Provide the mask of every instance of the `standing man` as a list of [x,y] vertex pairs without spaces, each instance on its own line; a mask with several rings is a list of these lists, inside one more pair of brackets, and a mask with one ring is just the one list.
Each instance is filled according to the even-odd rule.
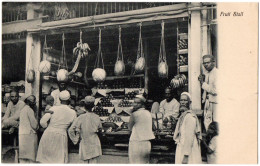
[[151,144],[150,140],[155,139],[154,135],[152,131],[152,118],[151,113],[147,110],[145,108],[145,103],[146,99],[142,96],[138,94],[134,100],[133,109],[133,111],[130,117],[128,128],[132,131],[130,138],[129,145],[129,160],[130,164],[145,164],[149,163],[150,157],[151,148]]
[[200,143],[199,141],[201,138],[201,131],[199,122],[197,117],[193,112],[190,107],[191,103],[191,96],[188,92],[184,92],[181,94],[180,101],[180,111],[181,115],[177,123],[176,128],[174,133],[174,137],[173,137],[177,145],[175,159],[175,164],[200,164],[202,160],[201,159]]
[[21,100],[19,100],[19,93],[17,91],[13,90],[10,94],[10,100],[11,100],[8,104],[6,112],[3,118],[2,119],[2,128],[10,128],[9,133],[13,133],[14,129],[15,127],[16,129],[19,125],[20,112],[23,108],[25,105],[25,103]]
[[102,155],[101,144],[99,138],[97,134],[98,130],[102,128],[101,120],[100,120],[99,116],[92,112],[92,108],[94,107],[95,98],[91,96],[86,96],[84,100],[86,113],[83,114],[78,117],[77,118],[69,129],[68,133],[70,138],[75,145],[80,139],[79,151],[79,155],[80,159],[84,161],[84,163],[93,164],[97,164],[98,162],[98,157]]
[[[159,111],[159,113],[157,113],[157,118],[159,121],[159,126],[163,122],[167,123],[168,121],[172,120],[174,125],[176,125],[179,115],[179,109],[180,105],[178,101],[174,98],[174,94],[173,90],[169,87],[168,86],[165,90],[165,99],[160,102]],[[152,112],[152,115],[153,119],[156,119],[156,115],[154,114],[157,112]]]
[[60,92],[67,89],[67,83],[61,82],[62,83],[58,83],[58,89],[55,90],[51,92],[51,96],[53,96],[54,100],[54,105],[60,105],[60,101],[59,96]]
[[[76,112],[69,107],[68,105],[70,97],[70,93],[66,90],[60,92],[60,94],[59,98],[61,102],[61,104],[50,108],[50,111],[53,111],[53,114],[47,113],[44,115],[40,121],[41,126],[45,128],[47,127],[42,136],[39,145],[36,162],[37,161],[43,163],[68,163],[68,145],[67,130],[68,128],[76,118]],[[48,125],[48,123],[49,119],[50,121]]]
[[20,115],[19,134],[19,157],[20,163],[33,163],[36,161],[36,157],[38,145],[37,128],[38,130],[38,122],[35,116],[34,111],[35,106],[36,102],[36,96],[32,95],[25,99],[26,106],[25,104],[24,108],[21,111]]
[[217,121],[217,114],[216,110],[217,104],[217,92],[216,88],[217,72],[217,68],[216,68],[214,63],[215,61],[213,56],[211,55],[204,55],[203,58],[203,65],[206,70],[205,75],[200,75],[199,78],[198,78],[201,84],[203,90],[204,90],[202,98],[202,103],[205,103],[204,108],[204,124],[207,131],[209,124],[213,121]]

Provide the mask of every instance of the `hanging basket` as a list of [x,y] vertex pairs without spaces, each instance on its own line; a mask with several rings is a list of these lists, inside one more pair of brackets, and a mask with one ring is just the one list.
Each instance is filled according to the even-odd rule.
[[32,63],[32,59],[31,61],[32,57],[32,56],[34,45],[32,45],[30,56],[30,58],[28,64],[26,75],[26,81],[29,83],[33,83],[35,79],[35,71],[34,71],[32,66],[33,64]]
[[93,80],[97,82],[103,82],[105,80],[106,76],[106,71],[104,69],[104,64],[102,56],[101,45],[101,29],[99,29],[99,47],[97,56],[95,64],[95,68],[92,73]]
[[123,56],[122,46],[121,39],[121,27],[119,27],[119,42],[118,46],[117,59],[116,64],[115,62],[114,72],[116,76],[124,75],[125,71],[125,66]]
[[140,22],[140,26],[139,39],[138,46],[137,57],[135,65],[135,72],[139,73],[143,71],[145,67],[145,59],[143,51],[142,39],[141,30],[142,25]]
[[65,37],[63,32],[62,39],[63,43],[62,48],[62,52],[60,60],[58,69],[57,74],[57,81],[60,82],[67,82],[69,79],[68,74],[68,70],[66,57],[65,48]]
[[50,72],[51,66],[50,59],[49,57],[53,58],[50,56],[49,55],[47,47],[47,43],[46,36],[45,34],[45,38],[43,52],[43,59],[40,63],[39,68],[40,73],[46,74]]
[[163,21],[161,25],[162,27],[162,34],[161,38],[160,51],[159,55],[158,68],[158,76],[161,78],[168,78],[168,67],[166,57],[165,45],[164,38],[164,23]]

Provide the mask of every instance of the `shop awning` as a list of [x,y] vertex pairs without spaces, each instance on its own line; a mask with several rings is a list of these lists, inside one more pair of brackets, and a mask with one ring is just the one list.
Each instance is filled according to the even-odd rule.
[[156,7],[152,8],[129,11],[125,12],[113,13],[101,15],[70,19],[66,20],[55,21],[43,23],[39,25],[39,28],[29,29],[28,32],[35,33],[43,32],[44,33],[53,33],[72,32],[73,30],[84,29],[92,28],[103,27],[118,25],[123,25],[134,24],[142,22],[143,24],[148,23],[155,22],[161,20],[167,20],[171,19],[184,17],[188,17],[188,12],[187,3],[181,3],[183,4],[178,4],[160,7]]

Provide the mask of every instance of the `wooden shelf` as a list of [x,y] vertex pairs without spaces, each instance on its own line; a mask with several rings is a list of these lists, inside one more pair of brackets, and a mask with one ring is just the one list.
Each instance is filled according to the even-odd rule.
[[184,66],[180,66],[180,70],[181,74],[183,72],[188,72],[188,65],[182,65]]
[[[131,78],[144,77],[144,74],[139,74],[139,75],[125,76],[110,76],[106,77],[105,81],[106,80],[113,80],[118,79]],[[93,78],[89,78],[86,80],[93,80]]]
[[179,50],[178,53],[179,54],[188,54],[188,49],[181,49],[183,50]]
[[[85,86],[85,83],[81,82],[73,81],[68,82],[71,83],[80,85]],[[56,79],[56,77],[50,76],[44,76],[49,78],[52,79]],[[47,81],[47,80],[46,79],[46,81]]]

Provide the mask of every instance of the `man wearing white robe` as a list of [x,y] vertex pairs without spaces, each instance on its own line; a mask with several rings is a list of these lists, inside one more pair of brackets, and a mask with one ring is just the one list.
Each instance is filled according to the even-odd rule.
[[191,101],[191,97],[189,93],[185,92],[184,91],[181,95],[180,100],[180,111],[181,115],[177,123],[177,125],[174,134],[174,139],[177,145],[175,156],[175,164],[200,164],[202,160],[201,159],[200,143],[199,141],[201,137],[201,131],[199,122],[197,117],[190,108]]
[[214,63],[215,61],[213,56],[211,55],[204,55],[203,58],[203,65],[206,70],[204,73],[205,74],[205,78],[203,75],[198,76],[200,77],[198,78],[201,84],[202,90],[203,88],[202,103],[205,103],[204,108],[204,124],[207,131],[209,124],[213,121],[217,121],[217,110],[216,112],[217,106],[217,88],[216,84],[217,80],[217,68],[216,68]]

